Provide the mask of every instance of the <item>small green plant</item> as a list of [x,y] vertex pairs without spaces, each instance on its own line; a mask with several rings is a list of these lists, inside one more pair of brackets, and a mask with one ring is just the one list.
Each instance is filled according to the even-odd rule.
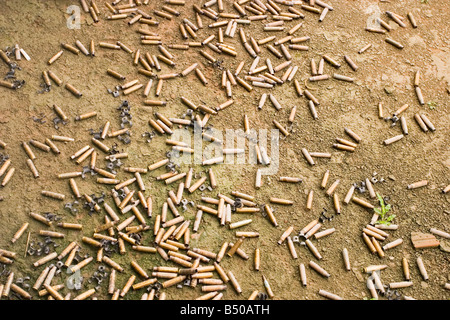
[[391,214],[393,215],[388,215],[388,214],[391,209],[391,205],[389,204],[386,205],[382,196],[378,193],[376,194],[377,198],[380,204],[381,208],[375,208],[374,211],[379,215],[379,219],[376,223],[390,225],[392,221],[396,216],[397,215]]
[[437,103],[433,101],[429,102],[427,104],[430,109],[433,110],[437,107]]
[[422,2],[420,3],[428,4],[428,1],[430,0],[419,0]]

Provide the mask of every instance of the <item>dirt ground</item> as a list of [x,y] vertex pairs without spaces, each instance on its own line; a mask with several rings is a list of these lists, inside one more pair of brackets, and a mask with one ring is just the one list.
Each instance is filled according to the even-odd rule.
[[[279,227],[274,227],[261,213],[233,214],[232,221],[254,219],[250,225],[234,230],[220,226],[216,217],[204,213],[198,234],[191,231],[191,246],[217,252],[224,241],[236,242],[235,231],[257,231],[261,237],[245,239],[241,247],[251,258],[225,257],[221,263],[225,270],[233,272],[243,291],[239,296],[229,283],[223,299],[247,299],[254,290],[265,291],[260,274],[266,276],[277,299],[324,299],[317,293],[321,288],[347,299],[371,298],[362,268],[385,263],[388,267],[380,273],[383,284],[403,281],[402,257],[409,261],[413,286],[398,290],[400,294],[418,299],[450,299],[450,292],[443,287],[450,279],[450,240],[437,236],[442,247],[414,250],[410,238],[413,231],[429,233],[430,227],[450,232],[450,196],[441,192],[450,182],[450,119],[449,115],[450,89],[450,8],[448,2],[435,0],[347,1],[328,0],[334,9],[319,23],[319,15],[303,10],[304,18],[287,22],[284,32],[263,32],[264,21],[256,21],[244,26],[245,34],[259,40],[273,34],[282,39],[293,25],[304,22],[294,36],[309,36],[308,51],[291,51],[293,64],[299,67],[296,77],[304,90],[306,84],[321,103],[317,107],[319,120],[312,120],[306,97],[297,97],[291,81],[269,90],[255,87],[250,93],[240,86],[233,86],[233,105],[211,117],[208,124],[219,130],[243,128],[244,113],[248,116],[251,129],[273,129],[274,118],[287,127],[291,107],[296,106],[297,112],[290,136],[280,139],[280,168],[276,175],[263,177],[263,187],[257,190],[254,186],[256,171],[261,165],[192,165],[197,175],[212,167],[219,185],[212,191],[185,192],[183,197],[201,205],[201,196],[214,197],[221,193],[231,197],[231,191],[238,191],[255,196],[258,205],[269,203],[270,196],[293,200],[293,206],[272,205]],[[90,128],[97,132],[110,120],[112,131],[120,128],[118,108],[123,100],[129,101],[133,118],[131,144],[125,144],[116,138],[106,138],[105,143],[109,146],[116,142],[120,151],[129,152],[123,166],[145,167],[164,158],[170,147],[164,143],[169,136],[158,135],[148,143],[142,134],[151,130],[148,121],[156,110],[169,117],[178,117],[188,109],[179,99],[183,95],[193,102],[214,108],[229,99],[220,86],[222,71],[210,65],[195,47],[186,51],[170,50],[177,65],[172,68],[161,62],[161,74],[180,72],[197,61],[209,82],[205,87],[194,74],[165,81],[160,98],[155,96],[155,80],[148,99],[168,101],[165,107],[145,107],[142,89],[127,96],[112,97],[106,90],[135,79],[146,85],[148,78],[138,73],[131,54],[124,51],[99,48],[98,43],[120,41],[141,53],[160,54],[156,46],[140,44],[139,23],[129,26],[129,18],[115,21],[105,20],[110,13],[102,0],[96,0],[100,11],[98,24],[81,9],[81,29],[67,29],[67,7],[79,1],[0,1],[0,50],[18,44],[31,56],[31,61],[21,60],[15,76],[27,82],[17,91],[0,87],[0,137],[7,145],[0,153],[9,155],[16,172],[9,183],[0,190],[0,248],[16,252],[18,257],[7,268],[15,272],[15,278],[29,276],[31,286],[44,268],[31,266],[40,256],[24,257],[28,233],[32,242],[43,241],[38,231],[48,229],[66,233],[65,239],[56,239],[58,253],[73,240],[82,246],[81,254],[93,256],[95,260],[81,270],[84,278],[82,291],[61,290],[62,295],[72,292],[72,297],[96,285],[88,281],[100,264],[95,261],[96,249],[80,241],[83,236],[91,237],[95,227],[104,223],[105,210],[91,216],[81,205],[75,217],[63,206],[74,199],[67,179],[58,179],[57,174],[82,170],[69,156],[91,142]],[[373,213],[353,203],[344,206],[342,201],[351,185],[372,177],[386,181],[373,184],[376,192],[389,197],[398,230],[392,231],[382,245],[399,238],[403,239],[402,245],[386,251],[384,259],[370,253],[361,236],[362,229],[370,222]],[[333,201],[320,186],[325,170],[331,171],[328,186],[338,178],[340,183],[336,191],[341,199],[342,213],[323,223],[322,230],[335,227],[336,233],[313,241],[324,259],[317,260],[306,247],[295,244],[299,259],[293,259],[286,244],[278,245],[277,240],[290,225],[294,226],[293,236],[325,209],[334,215]],[[140,7],[161,24],[147,27],[161,36],[164,44],[184,44],[178,26],[184,18],[196,22],[192,6],[196,1],[186,0],[186,6],[171,6],[182,14],[169,21],[152,13],[160,9],[164,1],[154,1]],[[178,183],[167,186],[156,178],[167,170],[162,168],[143,175],[146,188],[145,195],[153,197],[153,218],[146,218],[151,230],[142,234],[143,245],[152,245],[154,219],[160,212],[169,190],[177,191]],[[117,276],[116,288],[121,289],[132,273],[137,276],[136,283],[144,280],[131,269],[130,262],[135,260],[149,273],[154,266],[177,266],[164,260],[157,254],[139,254],[127,243],[126,254],[111,257],[126,269]],[[40,177],[35,180],[26,162],[27,156],[20,143],[34,139],[42,142],[54,135],[73,137],[76,141],[67,143],[56,142],[61,154],[46,153],[33,147]],[[308,82],[311,58],[318,62],[325,53],[343,64],[338,70],[325,63],[324,74],[336,73],[355,77],[354,83],[334,80]],[[410,107],[403,113],[408,123],[409,135],[394,144],[385,146],[383,140],[402,133],[399,123],[393,127],[378,116],[377,105],[382,102],[386,117],[406,103]],[[241,61],[246,60],[242,78],[253,61],[243,47],[237,30],[234,38],[225,37],[225,42],[236,45],[237,58],[203,49],[223,61],[222,66],[233,72]],[[63,221],[83,224],[83,231],[69,231],[56,227],[49,228],[27,216],[31,212],[40,213],[51,212],[61,216]],[[77,39],[87,46],[92,38],[97,46],[95,58],[66,51],[51,67],[46,62],[66,43],[74,45]],[[77,98],[61,86],[52,85],[50,92],[39,93],[44,70],[52,70],[66,83],[71,83],[84,94]],[[97,176],[75,179],[82,194],[106,194],[106,202],[114,207],[110,186],[96,183]],[[349,127],[363,139],[353,153],[331,148],[337,137],[352,140],[343,131]],[[368,19],[378,10],[393,29],[385,35],[365,31]],[[193,299],[203,294],[199,286],[179,289],[174,286],[163,290],[169,299]],[[331,159],[316,159],[316,165],[310,166],[301,153],[302,148],[317,152],[331,152]],[[433,132],[423,132],[414,120],[415,113],[426,114],[437,129]],[[262,110],[256,110],[262,93],[272,93],[283,107],[279,112],[267,101]],[[68,123],[57,130],[53,125],[55,103],[70,117]],[[418,69],[421,73],[420,87],[426,103],[420,106],[414,90],[414,74]],[[218,31],[208,27],[212,20],[202,15],[204,28],[199,30],[197,42]],[[385,15],[385,11],[391,11],[405,17],[406,28],[400,27]],[[40,195],[42,189],[66,194],[66,199],[60,202]],[[309,261],[315,261],[331,274],[324,279],[308,266]],[[23,236],[13,245],[10,239],[25,221],[31,223]],[[261,45],[261,66],[268,56],[276,66],[286,60],[276,58]],[[430,280],[423,281],[416,263],[419,256],[423,259]],[[301,262],[306,265],[308,286],[302,287],[298,267]],[[301,177],[303,181],[300,185],[278,182],[280,176]],[[253,266],[254,248],[261,249],[261,269],[256,272]],[[94,296],[100,299],[109,299],[106,279]],[[348,249],[352,270],[345,271],[342,256],[343,247]],[[76,122],[75,116],[95,110],[98,117]],[[197,210],[189,206],[185,212],[179,207],[180,213],[193,222]],[[429,180],[427,187],[408,190],[407,185],[422,180]],[[106,74],[108,67],[124,75],[126,80],[120,81]],[[355,73],[345,62],[343,55],[349,55],[359,67]],[[145,289],[129,292],[123,299],[140,299]],[[305,210],[309,190],[314,190],[313,210]],[[405,46],[401,51],[383,40],[388,36]],[[105,168],[105,153],[97,149],[99,168]],[[67,276],[64,270],[51,283],[65,284]],[[116,178],[123,182],[133,176],[121,169]],[[378,207],[378,202],[366,193],[356,195]],[[413,29],[406,15],[412,11],[419,27]],[[225,12],[235,13],[231,1],[225,1]],[[369,42],[373,46],[361,55],[357,52]],[[0,72],[2,76],[10,69],[1,61]],[[31,289],[33,299],[47,299]],[[183,164],[178,172],[187,172],[188,166]],[[45,124],[32,119],[44,116]],[[120,216],[121,221],[130,216],[130,212]],[[1,275],[0,284],[5,283],[7,276]],[[280,5],[285,13],[288,7]]]

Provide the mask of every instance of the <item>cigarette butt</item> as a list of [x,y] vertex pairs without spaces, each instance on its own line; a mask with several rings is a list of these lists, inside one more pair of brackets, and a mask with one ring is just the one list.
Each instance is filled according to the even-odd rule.
[[390,44],[394,46],[399,49],[403,49],[405,47],[402,44],[390,38],[386,38],[385,41]]
[[367,177],[365,180],[365,182],[366,186],[369,192],[370,199],[371,198],[376,198],[376,194],[374,190],[373,186],[371,182]]
[[257,296],[258,296],[259,292],[258,290],[254,290],[249,297],[248,300],[256,300]]
[[403,241],[400,237],[400,239],[398,239],[389,243],[384,246],[383,245],[383,250],[387,250],[395,247],[403,243]]
[[430,232],[434,234],[445,238],[450,239],[450,233],[445,232],[434,228],[432,228],[431,227]]
[[309,210],[313,209],[312,208],[312,204],[313,200],[314,192],[313,190],[310,190],[308,194],[306,208]]
[[377,252],[375,247],[369,237],[364,233],[362,233],[363,239],[369,249],[372,254],[373,252],[373,254]]
[[415,18],[410,11],[407,15],[413,28],[417,28],[417,24]]
[[407,125],[406,118],[403,116],[402,115],[400,119],[401,125],[401,127],[404,135],[408,135],[409,134]]
[[362,140],[363,139],[352,130],[349,128],[344,128],[345,133],[347,134],[358,143],[360,143]]
[[356,187],[352,185],[346,195],[343,202],[346,204],[348,204],[352,198],[355,188]]
[[26,230],[28,228],[29,224],[30,223],[24,223],[15,234],[12,239],[11,242],[14,243],[19,239]]
[[374,237],[369,238],[371,239],[373,246],[374,246],[379,257],[382,258],[385,256],[384,252],[379,243]]
[[293,226],[290,226],[282,235],[278,241],[277,243],[280,244],[282,244],[285,239],[291,234],[294,228]]
[[374,28],[366,27],[365,30],[370,32],[384,34],[386,33],[386,31],[382,29]]
[[300,279],[303,286],[307,286],[307,283],[306,270],[305,266],[302,262],[299,266]]
[[61,50],[48,60],[48,64],[50,65],[54,63],[57,59],[61,57],[61,56],[64,52],[65,51]]
[[326,192],[328,196],[332,196],[332,195],[335,191],[340,182],[340,179],[337,179],[328,189]]
[[44,196],[50,197],[55,199],[63,201],[65,199],[65,195],[63,194],[58,193],[49,191],[42,190],[44,191],[41,191],[41,194]]
[[314,234],[315,239],[319,239],[326,236],[331,234],[335,232],[336,231],[335,228],[330,228],[325,230]]
[[35,166],[35,165],[31,159],[27,159],[27,164],[30,169],[31,170],[34,177],[35,178],[39,178],[39,174]]
[[298,257],[297,252],[296,252],[294,244],[291,237],[287,237],[287,241],[289,250],[293,258],[293,259],[297,259]]
[[344,58],[345,60],[353,70],[353,71],[357,71],[358,67],[348,55],[344,55]]
[[420,106],[421,105],[424,105],[425,103],[422,92],[421,88],[418,86],[416,86],[415,89],[416,95],[419,101]]
[[436,130],[434,126],[431,122],[426,115],[422,114],[420,116],[423,121],[426,125],[431,131],[435,131]]
[[413,282],[409,281],[405,281],[401,282],[394,282],[389,284],[389,287],[392,289],[404,288],[409,287],[413,285]]
[[260,260],[261,258],[260,253],[260,249],[258,248],[255,249],[254,260],[254,267],[256,271],[259,271],[260,269]]
[[333,76],[334,79],[340,80],[348,82],[354,82],[354,78],[353,78],[346,76],[334,73]]
[[322,259],[322,257],[317,249],[311,241],[308,238],[305,242],[307,246],[316,258],[320,260]]
[[368,44],[362,48],[357,52],[360,54],[361,54],[367,50],[371,47],[372,47],[372,44]]
[[69,91],[75,96],[79,98],[80,97],[82,97],[82,93],[72,85],[68,83],[66,83],[65,88]]
[[378,273],[374,271],[373,270],[371,274],[375,284],[375,288],[379,290],[383,293],[385,293],[385,290]]
[[341,213],[340,204],[340,202],[338,194],[335,192],[333,195],[333,202],[336,213],[339,214]]
[[378,117],[381,119],[385,118],[384,117],[383,108],[383,104],[380,102],[379,101],[378,108]]
[[263,283],[265,287],[267,293],[270,298],[273,298],[274,296],[274,294],[267,279],[264,275],[262,275]]
[[315,163],[311,156],[306,148],[302,148],[301,150],[308,163],[311,165],[315,165]]
[[424,132],[427,132],[428,130],[428,128],[422,118],[420,114],[418,114],[418,113],[414,115],[414,118],[420,127]]
[[388,145],[398,141],[402,139],[405,136],[402,134],[395,136],[391,138],[384,140],[383,144]]

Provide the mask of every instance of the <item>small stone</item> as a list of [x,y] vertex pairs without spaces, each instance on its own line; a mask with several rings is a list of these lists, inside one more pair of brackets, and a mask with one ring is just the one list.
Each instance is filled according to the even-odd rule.
[[425,281],[421,281],[421,284],[422,288],[426,289],[427,287],[428,289],[428,285]]
[[356,268],[352,268],[352,271],[355,275],[358,281],[363,282],[364,282],[364,278],[360,271]]
[[450,245],[449,241],[443,240],[441,240],[439,246],[440,250],[445,252],[450,253]]

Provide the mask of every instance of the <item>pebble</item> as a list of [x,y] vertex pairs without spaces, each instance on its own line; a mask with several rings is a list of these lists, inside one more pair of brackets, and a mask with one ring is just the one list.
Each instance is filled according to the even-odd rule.
[[421,287],[425,289],[428,288],[428,284],[424,281],[421,281]]

